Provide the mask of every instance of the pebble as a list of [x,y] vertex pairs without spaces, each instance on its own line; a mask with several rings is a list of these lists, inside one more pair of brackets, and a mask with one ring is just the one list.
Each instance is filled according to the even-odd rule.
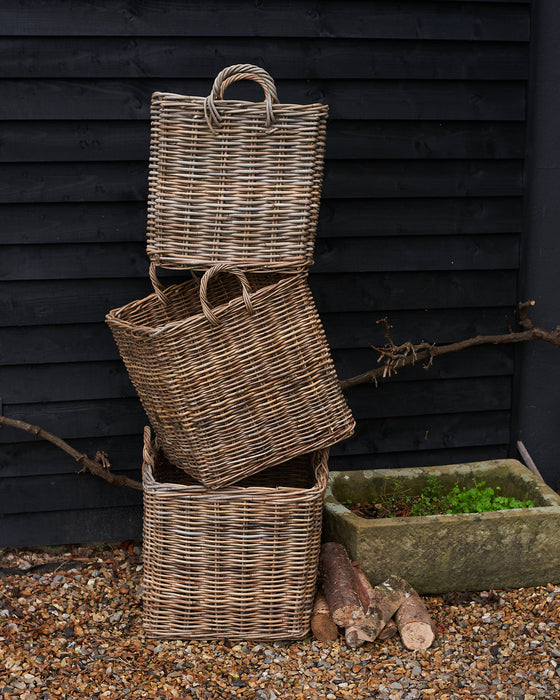
[[380,700],[461,700],[467,698],[506,700],[534,700],[560,698],[560,590],[558,586],[425,597],[426,604],[439,629],[439,637],[430,650],[411,652],[403,648],[398,636],[381,644],[369,643],[354,651],[347,648],[342,638],[329,644],[308,638],[296,641],[238,640],[181,641],[145,639],[142,630],[142,604],[138,595],[143,575],[140,550],[125,551],[107,546],[101,553],[95,552],[90,565],[39,575],[25,573],[0,577],[0,697],[16,697],[28,700],[131,698],[200,700],[226,698],[249,700],[350,700],[372,698]]

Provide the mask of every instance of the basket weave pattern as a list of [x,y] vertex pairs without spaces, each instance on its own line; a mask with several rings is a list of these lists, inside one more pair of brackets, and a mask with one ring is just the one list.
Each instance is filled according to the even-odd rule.
[[315,588],[320,542],[322,505],[328,474],[328,449],[323,449],[266,470],[226,489],[211,491],[194,482],[186,473],[173,467],[164,459],[151,438],[151,431],[146,427],[144,435],[143,485],[144,489],[144,579],[143,622],[146,635],[161,638],[297,639],[308,634]]
[[167,288],[163,303],[156,293],[111,312],[107,318],[129,374],[168,459],[208,487],[224,486],[252,473],[310,451],[329,446],[353,434],[354,421],[341,392],[324,332],[304,276],[248,275],[222,264],[206,272],[199,285],[194,280]]
[[[328,106],[320,104],[303,105],[279,104],[273,80],[265,71],[255,66],[242,65],[229,67],[219,74],[208,98],[192,97],[160,92],[152,95],[148,210],[147,251],[153,263],[166,268],[204,270],[219,262],[229,262],[247,270],[277,269],[292,272],[312,264],[322,180]],[[258,81],[265,93],[265,101],[258,103],[222,99],[225,89],[233,82],[246,79]]]

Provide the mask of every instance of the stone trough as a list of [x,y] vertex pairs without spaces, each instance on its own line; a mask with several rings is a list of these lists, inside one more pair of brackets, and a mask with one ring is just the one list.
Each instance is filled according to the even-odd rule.
[[[560,582],[560,497],[517,460],[494,460],[490,461],[425,468],[331,472],[325,497],[324,537],[344,543],[351,558],[358,561],[374,585],[394,573],[404,578],[421,594],[436,594],[453,591],[516,588]],[[353,502],[378,502],[380,495],[390,488],[396,478],[412,493],[419,493],[424,487],[430,474],[440,477],[445,487],[450,489],[455,485],[471,487],[475,479],[493,487],[500,486],[500,494],[534,502],[535,507],[482,513],[367,519],[353,513],[342,504],[349,500]]]

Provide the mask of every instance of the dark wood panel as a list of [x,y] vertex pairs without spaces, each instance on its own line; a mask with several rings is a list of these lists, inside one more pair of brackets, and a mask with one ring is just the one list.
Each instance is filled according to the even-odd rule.
[[[517,269],[519,252],[518,234],[480,236],[439,236],[387,238],[335,238],[321,239],[316,243],[314,271],[319,273],[442,270],[468,270]],[[4,280],[24,280],[117,278],[144,277],[148,274],[148,261],[144,243],[113,243],[107,244],[14,245],[2,247],[0,259],[0,278]]]
[[[328,123],[326,158],[333,159],[473,159],[524,158],[524,124],[516,122],[479,122],[381,121],[333,120]],[[145,120],[127,121],[110,120],[58,121],[38,120],[34,121],[5,121],[2,126],[3,137],[0,141],[0,162],[78,162],[101,161],[147,161],[149,153],[149,122]]]
[[91,474],[80,474],[78,475],[54,475],[23,478],[6,478],[2,479],[3,495],[5,500],[2,508],[4,515],[23,513],[33,513],[98,508],[114,508],[141,505],[143,496],[139,491],[124,487],[116,487]]
[[496,3],[492,2],[476,3],[468,2],[408,1],[396,3],[391,0],[352,0],[342,3],[337,0],[276,0],[257,7],[252,0],[243,0],[233,3],[223,0],[213,0],[201,3],[194,0],[144,4],[141,8],[132,0],[113,0],[109,3],[88,2],[71,5],[60,0],[47,3],[42,0],[4,0],[0,7],[0,24],[3,36],[84,36],[191,36],[214,37],[234,36],[313,37],[399,38],[492,41],[527,41],[529,37],[529,7],[518,2]]
[[83,363],[67,363],[7,366],[0,367],[0,387],[2,387],[2,400],[4,405],[30,403],[106,399],[135,397],[136,393],[130,382],[122,361],[117,360]]
[[[130,382],[123,363],[118,358],[112,361],[70,362],[61,361],[54,364],[34,364],[0,365],[0,383],[3,405],[45,402],[76,401],[136,397],[136,392]],[[419,363],[418,367],[404,369],[388,381],[432,381],[439,378],[446,378],[509,375],[513,369],[513,355],[506,349],[481,347],[453,356],[437,359],[428,372]],[[340,349],[333,354],[339,377],[343,379],[377,367],[377,353],[369,349]]]
[[[70,457],[46,441],[38,439],[31,442],[15,442],[7,444],[0,444],[0,478],[17,477],[31,477],[36,475],[67,474],[76,475],[82,467]],[[71,446],[82,454],[86,454],[92,458],[100,449],[108,455],[112,471],[116,473],[126,473],[132,478],[141,479],[142,433],[136,435],[111,437],[97,436],[89,438],[70,439]]]
[[506,444],[509,440],[509,411],[490,411],[478,413],[465,413],[388,418],[358,421],[354,436],[330,449],[333,458],[367,454],[374,455],[399,452],[428,451],[489,445]]
[[412,382],[405,381],[393,383],[388,382],[376,388],[372,385],[358,386],[347,392],[348,403],[356,420],[363,419],[397,417],[432,414],[509,410],[511,406],[511,379],[507,377],[484,377],[473,378]]
[[[68,402],[52,402],[41,404],[17,404],[3,407],[4,415],[10,418],[21,420],[37,425],[67,440],[77,438],[139,435],[148,421],[137,399],[128,399],[95,400]],[[14,428],[3,427],[0,431],[0,443],[5,444],[16,442],[34,441],[34,437]]]
[[522,217],[522,197],[490,198],[469,198],[441,198],[364,199],[359,202],[349,199],[334,200],[324,199],[321,204],[319,223],[319,237],[360,236],[389,236],[461,233],[508,233],[521,231]]
[[8,280],[25,279],[45,280],[50,279],[80,279],[134,277],[147,277],[149,262],[146,252],[145,243],[113,243],[111,244],[77,244],[13,246],[2,246],[0,261],[0,279]]
[[[63,325],[31,326],[4,328],[0,334],[0,365],[18,365],[47,363],[107,361],[118,359],[118,351],[108,326],[104,323],[76,323]],[[392,337],[398,344],[410,340],[417,342],[423,340],[446,343],[481,334],[491,334],[508,332],[508,323],[513,323],[513,308],[464,309],[436,310],[392,311],[389,315]],[[335,350],[358,348],[368,348],[373,344],[382,346],[385,342],[383,325],[375,323],[384,316],[384,310],[379,311],[338,313],[322,312],[322,319],[330,346]]]
[[235,64],[243,57],[243,62],[261,65],[276,79],[358,78],[409,79],[479,79],[483,80],[524,79],[528,78],[528,44],[437,41],[363,40],[338,38],[305,39],[220,38],[219,52],[207,37],[180,38],[162,37],[143,37],[125,40],[121,37],[67,37],[43,36],[37,37],[0,38],[0,62],[4,78],[143,78],[148,77],[213,79],[224,66]]
[[[514,233],[521,232],[522,216],[522,197],[444,198],[363,199],[359,201],[346,199],[322,199],[319,221],[319,238],[349,236],[381,236]],[[9,245],[55,243],[146,242],[146,201],[135,202],[86,202],[0,204],[0,217],[2,224],[0,243]]]
[[151,285],[147,279],[125,280],[101,280],[16,282],[12,283],[7,282],[0,284],[0,302],[5,310],[0,317],[0,326],[18,326],[52,324],[83,323],[99,322],[103,321],[107,312],[112,309],[153,292]]
[[[519,262],[519,236],[502,234],[494,236],[442,236],[375,238],[331,238],[319,239],[315,248],[315,260],[314,271],[323,273],[328,272],[345,272],[445,270],[504,269],[517,269]],[[3,266],[0,260],[0,271]]]
[[[331,347],[336,349],[360,347],[381,346],[386,343],[384,326],[379,320],[387,316],[391,329],[391,336],[396,344],[401,344],[408,341],[417,343],[423,340],[430,342],[448,343],[481,334],[507,333],[514,322],[514,305],[508,308],[493,307],[477,308],[390,310],[380,308],[368,311],[350,311],[338,313],[328,312],[322,314],[322,318],[329,342]],[[21,329],[26,334],[34,329]],[[11,329],[15,334],[18,329]]]
[[140,538],[142,530],[142,509],[140,505],[122,507],[74,510],[61,512],[20,513],[3,517],[0,532],[0,546],[8,546],[12,547],[54,544],[66,544],[121,541]]
[[[517,196],[522,194],[523,182],[523,161],[455,160],[444,161],[426,160],[403,161],[381,160],[339,160],[326,162],[323,195],[328,198],[372,198],[479,196]],[[133,201],[146,199],[148,192],[148,170],[144,162],[119,162],[0,164],[0,203],[93,201]]]
[[[348,273],[321,275],[312,273],[310,283],[319,312],[375,311],[375,313],[414,308],[420,309],[484,307],[490,299],[495,306],[513,306],[516,302],[516,271],[493,271],[360,273],[352,274]],[[0,303],[3,309],[0,321],[2,327],[56,324],[101,322],[109,310],[143,297],[152,290],[147,279],[139,279],[86,280],[6,282],[0,285]]]
[[82,202],[8,204],[0,205],[0,218],[2,222],[0,241],[6,244],[49,243],[74,243],[116,241],[134,241],[146,243],[146,201],[137,202]]
[[418,309],[425,309],[485,306],[490,299],[493,305],[502,306],[513,306],[516,302],[516,271],[482,271],[474,272],[466,271],[455,273],[448,272],[420,273],[374,273],[325,275],[311,274],[310,284],[319,310],[340,311],[395,310],[408,309],[412,306]]
[[508,447],[506,443],[501,445],[486,445],[468,448],[445,449],[430,451],[416,450],[408,452],[376,454],[348,455],[340,457],[332,456],[329,461],[329,467],[331,471],[342,470],[397,468],[406,468],[463,463],[496,459],[504,459],[508,457]]
[[[311,83],[307,81],[278,81],[282,102],[301,104],[320,102],[329,104],[331,119],[461,120],[487,121],[491,120],[524,121],[526,108],[525,81],[436,81],[322,80]],[[125,80],[107,79],[30,80],[22,81],[5,79],[0,82],[3,98],[0,104],[0,119],[15,120],[59,119],[66,120],[90,119],[111,120],[149,119],[149,97],[155,91],[206,96],[211,88],[210,81],[160,79],[156,80],[134,79]],[[243,84],[236,90],[235,99],[259,99]]]
[[[509,428],[509,417],[507,412],[492,412],[494,413],[425,416],[393,420],[363,421],[359,423],[354,437],[333,448],[333,456],[373,453],[377,454],[398,451],[449,449],[455,447],[469,447],[484,444],[503,444],[508,440]],[[73,510],[79,508],[119,507],[141,503],[141,494],[129,488],[117,488],[89,474],[53,474],[22,478],[3,478],[3,491],[6,497],[6,504],[3,508],[4,514]]]

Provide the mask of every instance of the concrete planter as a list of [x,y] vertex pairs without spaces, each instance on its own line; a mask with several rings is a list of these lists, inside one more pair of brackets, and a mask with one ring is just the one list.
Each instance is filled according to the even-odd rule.
[[[452,591],[515,588],[560,582],[560,497],[516,460],[496,460],[487,462],[409,469],[331,472],[325,497],[325,513],[324,526],[326,537],[344,543],[351,558],[358,560],[373,583],[378,583],[392,574],[400,575],[411,583],[419,593],[442,593]],[[500,486],[502,495],[533,501],[535,508],[478,513],[397,518],[367,519],[354,514],[341,503],[349,499],[355,502],[375,502],[390,486],[396,476],[411,493],[419,493],[425,485],[429,474],[435,474],[451,489],[455,483],[471,487],[473,478],[490,486]]]

